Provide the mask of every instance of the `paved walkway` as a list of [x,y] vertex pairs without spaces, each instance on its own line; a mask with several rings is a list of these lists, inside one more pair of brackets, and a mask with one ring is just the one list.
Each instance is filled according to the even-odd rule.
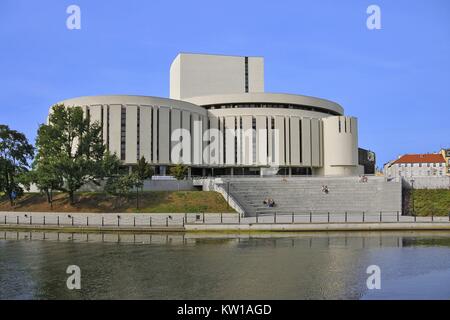
[[142,232],[155,231],[345,231],[356,230],[360,231],[371,230],[450,230],[450,217],[421,217],[401,216],[396,213],[317,213],[264,215],[244,218],[232,213],[216,213],[198,214],[190,213],[186,214],[180,213],[156,213],[152,214],[142,213],[105,214],[93,213],[33,213],[11,212],[0,212],[0,229],[7,229],[70,230],[76,229],[95,232],[110,231]]

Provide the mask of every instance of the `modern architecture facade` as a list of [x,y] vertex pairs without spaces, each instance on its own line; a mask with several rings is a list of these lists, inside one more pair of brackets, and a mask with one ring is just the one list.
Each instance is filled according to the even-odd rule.
[[260,57],[248,57],[182,53],[177,56],[170,67],[170,98],[118,95],[79,97],[58,102],[68,107],[81,106],[91,122],[97,122],[103,127],[103,139],[109,151],[116,154],[126,166],[133,166],[142,155],[155,167],[157,173],[164,174],[168,166],[183,163],[190,168],[190,174],[197,175],[287,174],[296,175],[357,175],[362,172],[358,160],[358,123],[356,118],[344,115],[344,109],[337,103],[324,99],[292,94],[266,93],[264,86],[264,59]]

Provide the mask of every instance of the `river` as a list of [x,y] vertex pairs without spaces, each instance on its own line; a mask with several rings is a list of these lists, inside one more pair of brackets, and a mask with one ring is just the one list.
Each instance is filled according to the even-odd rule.
[[[394,232],[334,233],[188,234],[77,234],[0,231],[0,299],[450,299],[450,232]],[[66,272],[69,265],[77,265],[81,271],[81,290],[69,290],[65,282],[69,276]],[[380,277],[381,289],[369,290],[365,281],[370,275],[365,270],[372,265],[378,266],[381,272]]]

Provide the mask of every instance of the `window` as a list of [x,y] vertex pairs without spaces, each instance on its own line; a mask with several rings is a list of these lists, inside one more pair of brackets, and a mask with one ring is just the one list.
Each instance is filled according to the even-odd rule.
[[140,158],[140,107],[137,107],[137,150],[136,148],[137,153],[136,155],[138,161]]
[[[159,126],[160,122],[159,115],[159,108],[156,108],[156,132],[159,137]],[[156,148],[156,155],[155,162],[158,162],[159,160],[159,143],[158,139],[155,140]]]
[[102,105],[100,109],[101,111],[101,129],[102,127],[101,136],[102,140],[104,140],[103,134],[104,130],[103,127],[104,129],[104,109]]
[[248,78],[249,74],[248,61],[248,57],[245,57],[245,92],[248,93],[249,91],[249,80]]
[[275,130],[274,132],[275,126],[275,120],[272,116],[271,121],[271,127],[272,139],[271,137],[272,143],[271,161],[273,164],[277,158],[275,157],[276,146],[278,146],[278,141],[275,140]]
[[121,159],[123,162],[126,158],[126,108],[122,106],[121,111],[121,155]]
[[153,149],[154,127],[154,123],[153,106],[150,110],[151,114],[150,129],[150,157],[149,162],[153,162]]
[[269,117],[266,117],[265,128],[266,126],[266,157],[269,158]]
[[225,122],[225,118],[223,117],[224,118],[219,118],[219,126],[221,131],[223,144],[223,158],[224,164],[226,161],[226,154],[227,150],[226,145],[227,142],[226,141]]
[[304,162],[303,161],[302,156],[303,156],[302,151],[302,119],[299,119],[299,147],[300,159],[300,163]]
[[107,142],[106,140],[107,149],[109,152],[109,137],[110,127],[110,123],[109,119],[110,121],[109,108],[109,104],[106,109],[107,117],[107,122],[106,126],[107,126],[106,136],[107,134],[106,138]]
[[253,164],[256,164],[257,157],[256,148],[257,143],[256,139],[256,118],[254,117],[252,117],[252,156]]
[[206,105],[202,106],[206,109],[217,109],[240,108],[249,108],[252,106],[255,108],[281,108],[301,110],[314,111],[331,115],[340,116],[341,114],[337,112],[327,109],[319,107],[313,106],[302,105],[294,104],[279,104],[263,103],[243,104],[229,103],[231,104],[226,104]]

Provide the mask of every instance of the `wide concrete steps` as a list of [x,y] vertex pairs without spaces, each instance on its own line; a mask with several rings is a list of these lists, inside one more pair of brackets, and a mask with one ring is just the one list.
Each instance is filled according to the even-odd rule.
[[[387,182],[382,178],[371,177],[367,183],[360,182],[358,177],[340,178],[326,178],[290,178],[284,181],[280,178],[260,179],[231,179],[230,184],[230,195],[236,199],[245,210],[247,215],[252,216],[257,214],[284,213],[297,213],[313,211],[328,212],[394,212],[401,211],[401,183]],[[274,208],[269,208],[262,203],[265,198],[273,198],[276,204]],[[322,189],[323,184],[328,187],[329,193],[324,193]]]

